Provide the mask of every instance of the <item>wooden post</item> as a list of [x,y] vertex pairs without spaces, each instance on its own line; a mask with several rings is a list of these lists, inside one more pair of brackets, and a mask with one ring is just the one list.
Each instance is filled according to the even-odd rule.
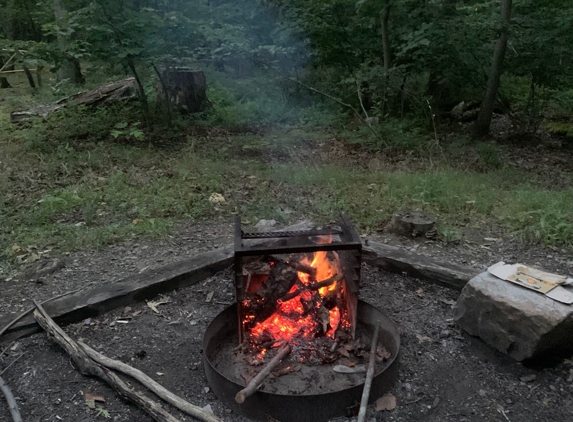
[[25,73],[31,87],[34,88],[36,87],[32,73],[26,65],[23,65],[23,69]]

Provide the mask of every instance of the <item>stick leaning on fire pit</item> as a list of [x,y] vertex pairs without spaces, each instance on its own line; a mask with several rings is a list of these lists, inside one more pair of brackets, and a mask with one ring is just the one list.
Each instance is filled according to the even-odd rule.
[[359,413],[358,417],[357,422],[364,422],[372,382],[375,370],[376,362],[376,355],[378,339],[378,335],[380,326],[380,322],[377,322],[373,336],[369,359],[369,364],[368,368],[362,396],[361,401]]
[[281,347],[274,358],[250,381],[246,387],[238,392],[235,397],[235,401],[239,404],[242,404],[245,400],[245,399],[254,394],[271,372],[282,360],[285,357],[290,353],[291,349],[290,344],[288,343]]

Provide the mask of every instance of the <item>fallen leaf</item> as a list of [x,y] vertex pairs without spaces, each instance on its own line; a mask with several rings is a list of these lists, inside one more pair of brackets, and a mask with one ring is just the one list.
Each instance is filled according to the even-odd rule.
[[379,411],[390,411],[395,409],[397,405],[397,400],[396,398],[393,394],[389,393],[376,400],[376,409]]
[[89,393],[85,393],[85,396],[84,394],[86,405],[91,409],[95,409],[95,403],[96,401],[101,402],[105,402],[104,398],[101,396],[95,394]]
[[160,297],[160,298],[154,301],[147,301],[147,303],[148,307],[158,314],[160,313],[158,309],[157,310],[157,306],[164,304],[170,303],[171,299],[168,297]]
[[386,361],[391,357],[391,353],[384,347],[380,345],[377,348],[376,352],[376,356],[378,361]]
[[134,219],[132,222],[132,224],[136,225],[143,222],[145,220],[141,219],[137,218],[138,219]]
[[212,292],[209,292],[206,298],[206,303],[212,302],[210,301],[212,300],[214,293],[214,291],[210,291]]
[[85,393],[85,398],[88,399],[92,399],[97,402],[100,402],[105,403],[105,400],[103,396],[95,394],[89,393]]
[[416,336],[420,343],[429,342],[431,343],[433,341],[430,337],[422,335],[418,333],[416,333]]
[[225,199],[221,194],[217,193],[214,193],[210,195],[209,200],[212,204],[220,205],[224,205],[226,204],[226,200]]
[[421,288],[417,290],[416,293],[419,297],[424,297],[424,292],[422,288]]
[[339,347],[337,350],[339,354],[343,356],[348,357],[350,356],[348,351],[347,349],[343,347]]

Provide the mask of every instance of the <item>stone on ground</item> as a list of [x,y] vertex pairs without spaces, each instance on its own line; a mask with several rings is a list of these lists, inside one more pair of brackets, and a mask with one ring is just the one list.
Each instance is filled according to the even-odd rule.
[[561,357],[573,353],[573,307],[557,302],[538,293],[497,278],[486,272],[471,279],[463,289],[455,307],[454,316],[457,323],[471,335],[480,337],[487,344],[519,361],[552,356]]

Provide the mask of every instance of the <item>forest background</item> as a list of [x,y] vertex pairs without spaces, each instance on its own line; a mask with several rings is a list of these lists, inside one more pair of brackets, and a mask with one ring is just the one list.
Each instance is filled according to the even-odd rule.
[[[211,0],[0,0],[0,156],[0,276],[47,255],[92,248],[138,236],[166,236],[183,221],[220,220],[239,214],[248,225],[264,218],[286,223],[304,216],[327,222],[341,209],[349,213],[364,235],[382,228],[394,210],[419,209],[439,216],[437,242],[458,243],[467,231],[489,226],[528,242],[569,248],[573,243],[572,181],[573,97],[573,3],[567,0]],[[128,76],[135,76],[140,89],[139,101],[99,108],[69,107],[44,118],[17,125],[10,122],[10,112],[53,101]],[[176,68],[201,69],[207,76],[209,107],[198,114],[173,114],[156,102],[157,73]]]

